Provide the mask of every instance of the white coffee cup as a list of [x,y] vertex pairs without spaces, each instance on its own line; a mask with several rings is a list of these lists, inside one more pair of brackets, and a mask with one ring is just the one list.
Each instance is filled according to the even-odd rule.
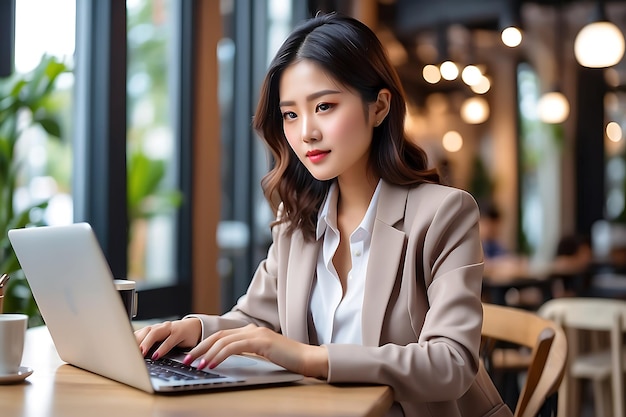
[[116,288],[122,299],[123,303],[128,315],[131,320],[137,315],[137,309],[138,299],[136,289],[136,282],[132,280],[119,279],[115,279],[114,282]]
[[24,314],[7,314],[0,314],[0,376],[17,374],[21,364],[23,354],[26,330],[27,328],[28,316]]

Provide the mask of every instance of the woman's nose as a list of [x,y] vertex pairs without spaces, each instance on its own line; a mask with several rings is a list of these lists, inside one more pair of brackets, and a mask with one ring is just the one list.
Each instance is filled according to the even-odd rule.
[[302,134],[301,132],[302,142],[309,143],[317,141],[321,139],[321,133],[318,128],[312,120],[306,117],[302,124]]

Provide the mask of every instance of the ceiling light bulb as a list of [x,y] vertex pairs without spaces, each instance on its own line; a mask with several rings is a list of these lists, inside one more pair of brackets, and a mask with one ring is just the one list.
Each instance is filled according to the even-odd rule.
[[453,80],[457,78],[459,74],[459,71],[457,66],[454,62],[450,61],[444,61],[440,66],[441,75],[444,79],[449,80]]
[[512,26],[504,29],[501,34],[501,38],[503,43],[507,46],[512,48],[520,45],[522,40],[522,32],[516,27]]
[[566,120],[569,114],[569,103],[565,96],[559,92],[550,92],[543,95],[539,100],[538,107],[539,116],[542,121],[546,123],[556,124],[561,123]]
[[476,85],[481,81],[483,75],[481,71],[477,66],[473,65],[467,65],[463,70],[461,76],[463,81],[469,86]]
[[465,100],[461,106],[461,115],[464,121],[469,124],[479,124],[484,122],[488,119],[490,111],[489,110],[489,106],[486,100],[482,97],[472,97]]
[[451,152],[457,152],[462,148],[463,144],[463,139],[459,132],[455,131],[449,131],[445,133],[442,139],[442,145],[446,151]]
[[622,131],[621,127],[617,122],[613,121],[612,121],[607,124],[606,129],[606,134],[609,140],[613,142],[619,142],[622,138]]
[[428,65],[427,65],[423,68],[422,73],[423,77],[428,83],[435,84],[441,80],[441,74],[439,68],[434,65],[430,64]]
[[488,77],[483,75],[478,83],[474,85],[469,86],[473,92],[477,94],[484,94],[489,91],[490,87],[491,87],[491,83]]
[[592,68],[601,68],[613,66],[621,60],[624,54],[625,48],[625,42],[623,34],[617,26],[610,22],[606,21],[598,21],[587,25],[580,30],[575,39],[574,50],[576,58],[580,65]]

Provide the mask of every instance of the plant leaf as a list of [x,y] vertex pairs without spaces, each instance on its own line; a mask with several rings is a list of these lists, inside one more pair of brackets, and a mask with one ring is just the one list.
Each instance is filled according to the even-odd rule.
[[45,131],[49,134],[56,137],[61,137],[61,129],[59,123],[51,117],[43,117],[41,118],[37,118],[32,122],[40,124]]

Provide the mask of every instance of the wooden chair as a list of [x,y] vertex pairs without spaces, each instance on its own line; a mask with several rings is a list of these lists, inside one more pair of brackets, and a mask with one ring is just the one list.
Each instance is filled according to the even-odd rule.
[[550,416],[551,412],[545,414],[546,408],[557,408],[555,399],[564,374],[567,358],[567,341],[563,329],[557,324],[551,320],[543,318],[532,312],[512,307],[483,303],[484,315],[483,319],[481,355],[484,359],[489,370],[494,349],[499,349],[496,342],[504,342],[528,350],[528,359],[525,380],[521,388],[514,413],[514,417],[535,417],[541,415]]
[[559,395],[559,415],[565,417],[577,416],[580,408],[580,385],[575,383],[584,379],[591,380],[593,389],[595,412],[596,417],[625,417],[624,391],[626,366],[626,348],[624,344],[624,336],[626,332],[626,301],[614,299],[578,297],[565,297],[548,301],[539,309],[538,314],[560,323],[565,329],[569,342],[569,361]]

